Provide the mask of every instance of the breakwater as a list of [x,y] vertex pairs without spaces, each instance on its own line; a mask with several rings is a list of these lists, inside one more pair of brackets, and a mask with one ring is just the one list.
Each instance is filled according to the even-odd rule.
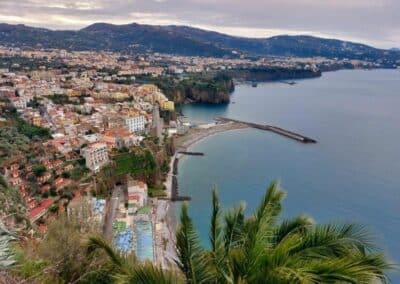
[[172,178],[171,199],[170,197],[171,202],[172,201],[188,201],[192,199],[188,196],[179,196],[178,187],[177,175],[176,177],[175,174]]
[[217,121],[226,122],[234,122],[243,124],[253,128],[268,131],[270,131],[281,135],[295,140],[304,143],[317,143],[317,141],[313,139],[294,132],[278,127],[270,125],[266,125],[249,122],[242,121],[223,117],[217,117],[216,119]]
[[184,151],[180,151],[177,153],[185,155],[200,156],[204,156],[204,153],[200,152],[192,152]]

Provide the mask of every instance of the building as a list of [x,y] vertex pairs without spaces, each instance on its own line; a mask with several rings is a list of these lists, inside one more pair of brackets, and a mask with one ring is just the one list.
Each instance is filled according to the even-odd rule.
[[53,205],[54,201],[53,199],[49,198],[44,200],[39,204],[39,206],[32,208],[29,214],[29,218],[32,223],[36,221],[41,217],[44,216],[48,209]]
[[128,182],[128,190],[127,188],[128,194],[128,207],[130,208],[133,206],[137,208],[143,207],[143,206],[147,205],[148,193],[148,188],[146,183],[140,181],[130,180]]
[[95,172],[99,171],[101,167],[108,163],[109,160],[106,143],[97,142],[92,144],[91,144],[83,149],[81,150],[81,154],[84,158],[85,156],[86,164],[87,168]]
[[102,141],[105,142],[110,150],[116,148],[120,149],[124,147],[128,148],[133,146],[135,145],[139,145],[140,141],[141,141],[140,136],[137,136],[129,132],[127,128],[112,128],[104,131],[101,136],[102,137]]
[[23,96],[21,97],[14,97],[10,99],[13,106],[18,109],[23,109],[27,108],[27,104],[31,101],[31,97],[27,96]]
[[144,116],[142,115],[132,115],[134,116],[129,116],[125,117],[125,123],[131,133],[140,133],[144,132],[145,129],[145,125],[146,121]]
[[160,101],[160,106],[162,110],[174,111],[175,110],[174,103],[173,101],[162,101],[161,103]]

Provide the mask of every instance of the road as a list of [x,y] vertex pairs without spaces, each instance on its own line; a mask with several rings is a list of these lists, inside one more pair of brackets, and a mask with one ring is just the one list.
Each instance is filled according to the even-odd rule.
[[157,231],[155,235],[156,237],[155,241],[156,245],[155,248],[155,252],[157,264],[164,268],[168,268],[175,263],[174,260],[176,259],[175,242],[175,237],[172,224],[170,208],[171,204],[168,200],[158,200],[156,216],[156,227],[159,227],[159,231]]
[[161,117],[160,119],[159,108],[158,104],[157,103],[154,107],[153,112],[153,120],[152,127],[156,129],[156,135],[162,142],[163,135],[162,137],[163,125],[163,121]]
[[107,206],[108,211],[106,215],[104,234],[105,234],[106,238],[111,239],[112,237],[112,225],[115,219],[116,212],[121,198],[123,194],[122,187],[120,186],[115,186],[114,191],[113,189],[112,195],[109,201],[109,206]]

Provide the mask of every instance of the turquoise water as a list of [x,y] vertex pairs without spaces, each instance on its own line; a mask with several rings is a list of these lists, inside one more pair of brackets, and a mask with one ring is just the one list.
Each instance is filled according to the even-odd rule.
[[351,221],[365,223],[375,235],[378,241],[396,262],[400,262],[400,86],[400,70],[355,71],[325,72],[321,78],[302,80],[292,86],[280,83],[264,83],[255,88],[245,85],[237,86],[231,98],[235,103],[225,106],[187,105],[182,108],[184,115],[197,122],[209,122],[216,116],[223,116],[256,122],[272,124],[301,133],[317,140],[317,144],[305,145],[275,134],[252,129],[237,130],[212,136],[194,145],[191,150],[205,152],[205,157],[186,157],[179,163],[179,189],[181,194],[192,196],[190,211],[204,241],[208,241],[208,233],[211,198],[210,192],[213,185],[217,185],[221,201],[225,207],[242,201],[246,201],[248,213],[254,210],[267,185],[274,179],[278,179],[289,195],[284,203],[285,217],[303,213],[313,216],[317,222],[332,221]]
[[135,222],[136,227],[137,243],[137,248],[136,255],[140,261],[144,261],[146,260],[153,261],[154,252],[153,251],[153,236],[152,223],[147,221],[140,221],[136,223]]

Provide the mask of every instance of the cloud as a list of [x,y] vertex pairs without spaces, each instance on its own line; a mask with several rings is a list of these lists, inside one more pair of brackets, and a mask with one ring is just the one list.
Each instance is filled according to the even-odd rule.
[[150,24],[180,24],[196,26],[242,36],[251,36],[264,37],[282,33],[289,34],[308,34],[327,37],[333,37],[363,42],[383,47],[400,46],[400,18],[397,13],[400,9],[400,1],[396,0],[295,0],[173,0],[87,0],[81,1],[59,0],[26,0],[22,1],[8,0],[0,0],[0,21],[12,23],[20,23],[56,29],[78,29],[95,22],[108,22],[118,24],[135,22]]

